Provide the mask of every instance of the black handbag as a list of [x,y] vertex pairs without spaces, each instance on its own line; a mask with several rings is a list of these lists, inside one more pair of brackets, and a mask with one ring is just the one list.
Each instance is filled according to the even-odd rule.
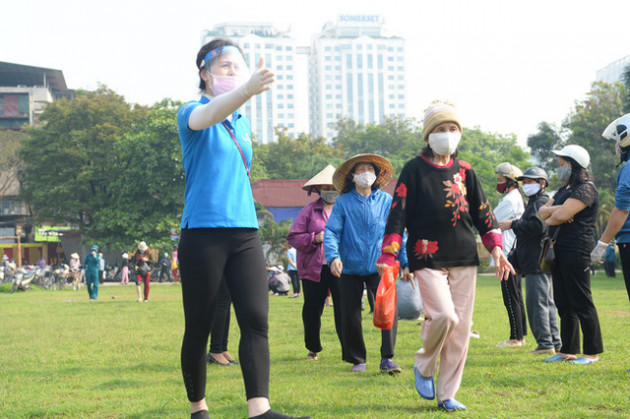
[[146,262],[141,265],[138,265],[136,272],[138,276],[139,275],[144,276],[148,274],[150,270],[150,268],[147,262]]
[[543,245],[540,262],[541,271],[544,273],[552,273],[555,263],[555,253],[554,248],[560,227],[559,225],[551,238],[546,239]]

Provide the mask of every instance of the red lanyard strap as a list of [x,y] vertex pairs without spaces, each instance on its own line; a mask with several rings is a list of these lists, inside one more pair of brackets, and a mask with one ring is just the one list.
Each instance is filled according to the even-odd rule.
[[246,159],[242,150],[239,144],[234,135],[225,122],[222,123],[230,135],[237,147],[242,157],[248,177],[251,181],[250,171],[247,165]]

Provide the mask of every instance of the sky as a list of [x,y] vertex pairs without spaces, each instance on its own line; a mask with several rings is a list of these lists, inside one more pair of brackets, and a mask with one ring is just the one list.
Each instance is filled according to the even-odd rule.
[[[584,101],[599,68],[630,54],[630,1],[626,0],[440,0],[321,0],[306,2],[293,0],[183,1],[110,0],[106,2],[66,0],[9,0],[1,4],[0,61],[51,68],[62,70],[69,89],[95,89],[101,82],[123,96],[128,102],[150,105],[166,97],[183,101],[196,99],[198,78],[195,62],[203,31],[223,22],[270,22],[280,29],[290,28],[299,45],[309,46],[312,35],[321,31],[323,25],[343,14],[382,15],[390,33],[406,40],[408,116],[421,119],[425,108],[435,99],[447,99],[458,107],[463,125],[501,134],[515,133],[523,146],[542,120],[559,125],[578,101]],[[308,132],[305,119],[297,122],[301,131]],[[602,131],[608,123],[603,120]]]

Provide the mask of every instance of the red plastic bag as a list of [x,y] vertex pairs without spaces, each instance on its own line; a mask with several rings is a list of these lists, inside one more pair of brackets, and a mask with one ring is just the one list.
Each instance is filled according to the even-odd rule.
[[383,330],[392,329],[396,313],[397,299],[395,281],[398,275],[400,265],[397,260],[395,267],[385,265],[383,273],[377,291],[375,298],[375,303],[373,317],[373,325]]

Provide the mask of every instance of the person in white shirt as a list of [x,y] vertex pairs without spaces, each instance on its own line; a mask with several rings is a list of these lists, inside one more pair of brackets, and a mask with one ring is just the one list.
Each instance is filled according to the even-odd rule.
[[[519,189],[518,177],[522,175],[522,170],[508,162],[503,162],[494,169],[497,176],[497,192],[504,194],[493,212],[498,222],[520,219],[524,211],[524,201]],[[498,343],[495,347],[519,347],[525,344],[524,337],[527,333],[526,317],[521,285],[521,277],[519,273],[510,275],[507,281],[501,281],[501,287],[503,299],[508,315],[510,327],[510,339]],[[514,231],[502,229],[503,243],[503,251],[506,256],[516,247],[516,237]]]

